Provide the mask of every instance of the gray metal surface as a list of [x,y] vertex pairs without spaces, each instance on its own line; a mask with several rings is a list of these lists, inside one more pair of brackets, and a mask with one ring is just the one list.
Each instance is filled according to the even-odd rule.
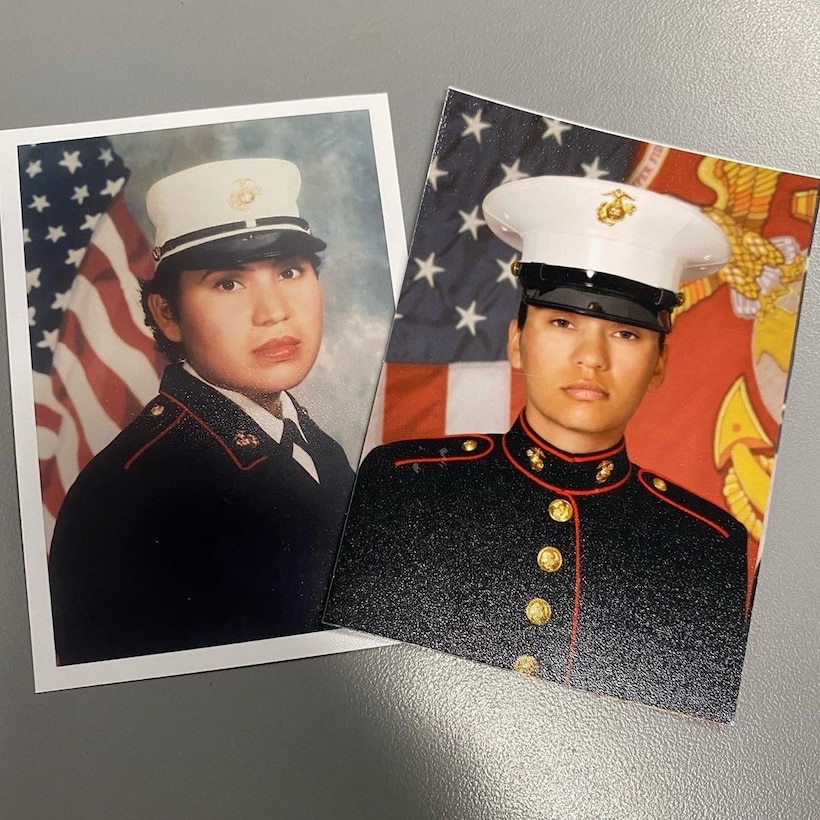
[[[723,727],[563,689],[423,650],[400,646],[311,660],[34,696],[33,691],[15,479],[7,361],[0,362],[0,595],[0,818],[385,818],[820,818],[820,632],[816,627],[820,563],[816,465],[820,463],[820,389],[815,375],[820,347],[820,259],[810,269],[736,726]],[[820,173],[820,110],[816,100],[820,61],[820,19],[815,2],[742,3],[735,0],[598,3],[519,2],[306,0],[302,4],[165,0],[44,3],[5,5],[0,26],[0,127],[6,128],[304,97],[386,91],[390,96],[407,228],[412,226],[445,88],[450,85],[589,125],[706,152],[807,173]]]

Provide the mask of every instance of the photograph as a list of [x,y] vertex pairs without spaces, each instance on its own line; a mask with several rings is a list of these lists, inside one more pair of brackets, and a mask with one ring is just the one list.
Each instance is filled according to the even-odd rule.
[[816,216],[818,180],[602,131],[450,89],[439,125],[394,323],[329,595],[325,622],[431,648],[570,687],[725,723],[734,718],[811,236]]
[[407,258],[387,95],[369,95],[284,102],[7,131],[0,134],[0,214],[20,506],[36,692],[286,660],[386,644],[321,623],[326,594]]

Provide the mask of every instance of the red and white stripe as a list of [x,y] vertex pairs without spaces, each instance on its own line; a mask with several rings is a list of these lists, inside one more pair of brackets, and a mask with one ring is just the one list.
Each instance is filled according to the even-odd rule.
[[65,494],[83,467],[125,427],[157,391],[163,361],[144,322],[139,297],[139,281],[154,274],[149,245],[120,197],[99,221],[72,286],[49,376],[34,373],[35,410],[46,535],[48,541]]
[[433,438],[464,433],[490,433],[507,431],[523,406],[524,395],[519,375],[513,373],[507,361],[494,362],[463,362],[447,364],[421,364],[387,363],[383,367],[363,455],[379,444],[410,438]]

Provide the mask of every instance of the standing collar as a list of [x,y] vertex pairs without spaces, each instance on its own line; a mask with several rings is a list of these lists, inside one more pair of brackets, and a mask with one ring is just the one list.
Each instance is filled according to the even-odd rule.
[[282,391],[280,395],[282,410],[282,419],[278,418],[269,411],[239,392],[220,387],[205,380],[189,363],[185,362],[182,368],[196,378],[213,388],[235,404],[255,421],[277,443],[281,442],[283,431],[283,420],[289,418],[294,422],[303,440],[305,440],[296,409],[290,396],[286,391]]
[[522,411],[512,428],[503,436],[503,449],[508,459],[522,472],[536,482],[560,490],[583,492],[602,492],[620,485],[630,473],[631,466],[623,439],[612,448],[598,452],[582,454],[571,454],[557,449],[536,434],[528,424]]

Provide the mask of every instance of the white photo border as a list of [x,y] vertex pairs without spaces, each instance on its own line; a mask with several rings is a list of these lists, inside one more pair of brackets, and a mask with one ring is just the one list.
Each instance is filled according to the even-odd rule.
[[[46,537],[42,509],[25,277],[20,274],[25,268],[18,147],[37,143],[175,129],[183,127],[266,120],[302,115],[368,111],[394,303],[404,278],[407,253],[387,94],[371,94],[255,104],[71,124],[29,127],[0,132],[0,225],[16,459],[26,587],[30,625],[35,693],[261,664],[390,645],[392,641],[344,629],[330,630],[258,641],[59,667],[56,660],[49,587]],[[363,431],[368,419],[362,418]]]

